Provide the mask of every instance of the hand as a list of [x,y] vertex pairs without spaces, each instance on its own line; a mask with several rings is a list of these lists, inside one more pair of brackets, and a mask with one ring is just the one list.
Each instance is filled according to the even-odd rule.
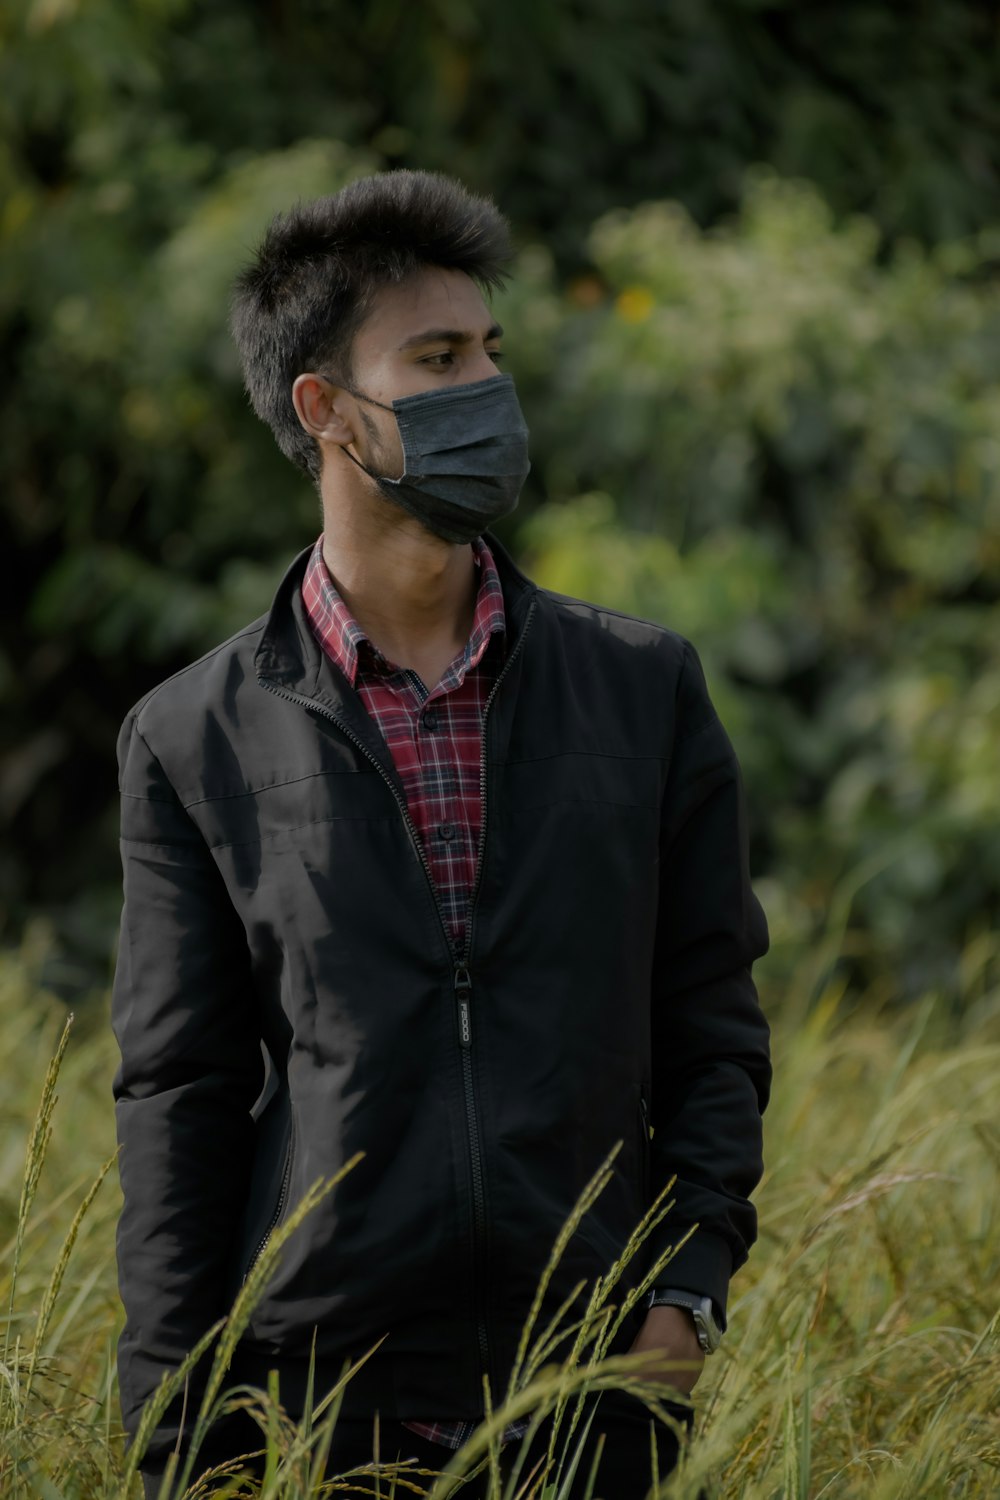
[[[650,1308],[629,1353],[649,1355],[649,1368],[642,1367],[641,1373],[644,1378],[657,1381],[685,1395],[690,1393],[700,1376],[705,1356],[698,1342],[693,1318],[687,1309],[673,1306],[658,1306]],[[679,1361],[679,1367],[672,1364]]]

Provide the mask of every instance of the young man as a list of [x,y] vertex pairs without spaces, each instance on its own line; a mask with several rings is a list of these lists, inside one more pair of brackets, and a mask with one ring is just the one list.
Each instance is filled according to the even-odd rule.
[[[121,1400],[130,1430],[160,1378],[226,1310],[242,1278],[309,1185],[365,1155],[288,1240],[232,1371],[261,1387],[276,1368],[285,1407],[300,1414],[312,1356],[318,1393],[377,1345],[347,1388],[332,1466],[370,1460],[376,1412],[382,1458],[416,1457],[439,1468],[491,1400],[503,1399],[524,1322],[556,1237],[585,1184],[618,1141],[612,1180],[569,1241],[536,1326],[540,1329],[578,1283],[607,1271],[659,1189],[676,1173],[675,1206],[623,1278],[617,1301],[665,1248],[689,1236],[622,1329],[614,1349],[647,1351],[671,1386],[687,1391],[724,1323],[728,1282],[756,1235],[749,1193],[761,1174],[760,1119],[769,1084],[767,1033],[749,973],[767,934],[749,885],[738,769],[690,646],[667,629],[540,589],[519,571],[487,528],[514,508],[528,467],[527,433],[510,378],[498,372],[501,332],[481,295],[502,283],[509,252],[505,224],[493,207],[444,177],[394,171],[278,217],[236,291],[233,322],[253,407],[321,491],[325,531],[288,570],[267,616],[149,694],[126,719],[120,742],[125,904],[114,1013],[122,1060],[116,1083],[124,1197],[118,1260],[127,1321],[120,1347]],[[648,1418],[640,1402],[613,1394],[600,1403],[595,1429],[608,1435],[597,1492],[615,1500],[644,1496],[649,1480]],[[179,1433],[178,1403],[158,1429],[145,1466],[149,1494]],[[206,1458],[240,1451],[247,1434],[220,1434]],[[661,1474],[673,1460],[672,1435],[660,1427]]]

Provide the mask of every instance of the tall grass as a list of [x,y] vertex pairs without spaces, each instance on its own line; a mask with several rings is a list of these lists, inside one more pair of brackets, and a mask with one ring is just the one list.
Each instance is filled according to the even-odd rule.
[[[698,1386],[696,1437],[680,1469],[659,1490],[668,1500],[694,1500],[702,1491],[731,1500],[939,1500],[988,1500],[1000,1492],[1000,1000],[971,955],[963,1014],[930,997],[919,1009],[879,1014],[873,999],[830,988],[807,1008],[789,998],[808,989],[805,980],[766,1002],[775,1020],[777,1087],[768,1118],[768,1173],[757,1195],[762,1239],[734,1284],[728,1335]],[[68,1030],[65,1009],[38,989],[31,945],[21,954],[0,955],[0,1022],[6,1053],[0,1150],[0,1307],[5,1310],[0,1371],[0,1496],[14,1500],[109,1500],[139,1495],[134,1456],[124,1455],[113,1369],[119,1321],[112,1240],[118,1207],[110,1094],[114,1057],[104,996],[85,998]],[[627,1359],[607,1357],[608,1345],[623,1311],[617,1266],[594,1288],[575,1326],[539,1326],[540,1298],[527,1325],[508,1391],[490,1393],[490,1415],[460,1454],[442,1449],[441,1473],[355,1474],[355,1493],[461,1495],[461,1476],[485,1466],[494,1500],[559,1500],[584,1430],[582,1394],[614,1384],[633,1389],[656,1407],[658,1393]],[[278,1237],[203,1359],[210,1372],[206,1401],[187,1427],[198,1435],[225,1404],[244,1406],[259,1422],[267,1469],[259,1494],[271,1500],[334,1492],[326,1460],[342,1392],[329,1392],[299,1427],[282,1412],[279,1391],[227,1390],[224,1364],[281,1245]],[[498,1459],[500,1433],[512,1416],[556,1418],[548,1471],[503,1476]],[[173,1497],[198,1494],[196,1457],[168,1475]],[[601,1190],[611,1166],[604,1164],[577,1207],[578,1216]],[[669,1192],[651,1214],[669,1216]],[[330,1184],[318,1184],[301,1214]]]

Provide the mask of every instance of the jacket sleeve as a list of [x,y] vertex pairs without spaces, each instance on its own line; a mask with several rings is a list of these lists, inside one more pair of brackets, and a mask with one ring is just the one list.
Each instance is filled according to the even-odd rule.
[[[204,1331],[226,1312],[235,1239],[248,1183],[252,1140],[251,1108],[262,1083],[262,1056],[244,931],[208,849],[130,715],[119,738],[124,906],[111,1018],[122,1057],[114,1085],[124,1204],[118,1230],[119,1286],[127,1317],[119,1346],[120,1390],[125,1427],[133,1436],[143,1407],[164,1373],[176,1367]],[[177,1437],[180,1401],[159,1427],[142,1468],[157,1473]],[[196,1415],[207,1356],[194,1374],[187,1398],[187,1431]]]
[[712,706],[695,651],[687,645],[677,692],[675,740],[662,805],[659,906],[652,993],[652,1184],[655,1191],[675,1173],[674,1205],[655,1233],[657,1254],[695,1224],[698,1229],[667,1265],[658,1284],[710,1295],[724,1318],[729,1276],[743,1263],[756,1236],[756,1212],[748,1200],[763,1171],[761,1118],[770,1088],[769,1033],[751,977],[751,964],[768,950],[766,922],[750,885],[742,785],[732,746]]

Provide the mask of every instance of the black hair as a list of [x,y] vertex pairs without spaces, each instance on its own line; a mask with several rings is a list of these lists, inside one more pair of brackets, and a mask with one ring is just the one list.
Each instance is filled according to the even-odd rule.
[[373,295],[383,285],[400,282],[426,266],[466,272],[485,293],[504,285],[511,252],[507,222],[490,200],[473,195],[461,183],[437,173],[395,170],[360,179],[333,195],[302,204],[272,219],[255,258],[236,279],[230,324],[242,360],[246,389],[255,413],[270,426],[283,453],[319,483],[321,456],[318,444],[301,426],[292,403],[291,388],[296,375],[309,370],[327,370],[348,381],[352,340],[371,309]]

